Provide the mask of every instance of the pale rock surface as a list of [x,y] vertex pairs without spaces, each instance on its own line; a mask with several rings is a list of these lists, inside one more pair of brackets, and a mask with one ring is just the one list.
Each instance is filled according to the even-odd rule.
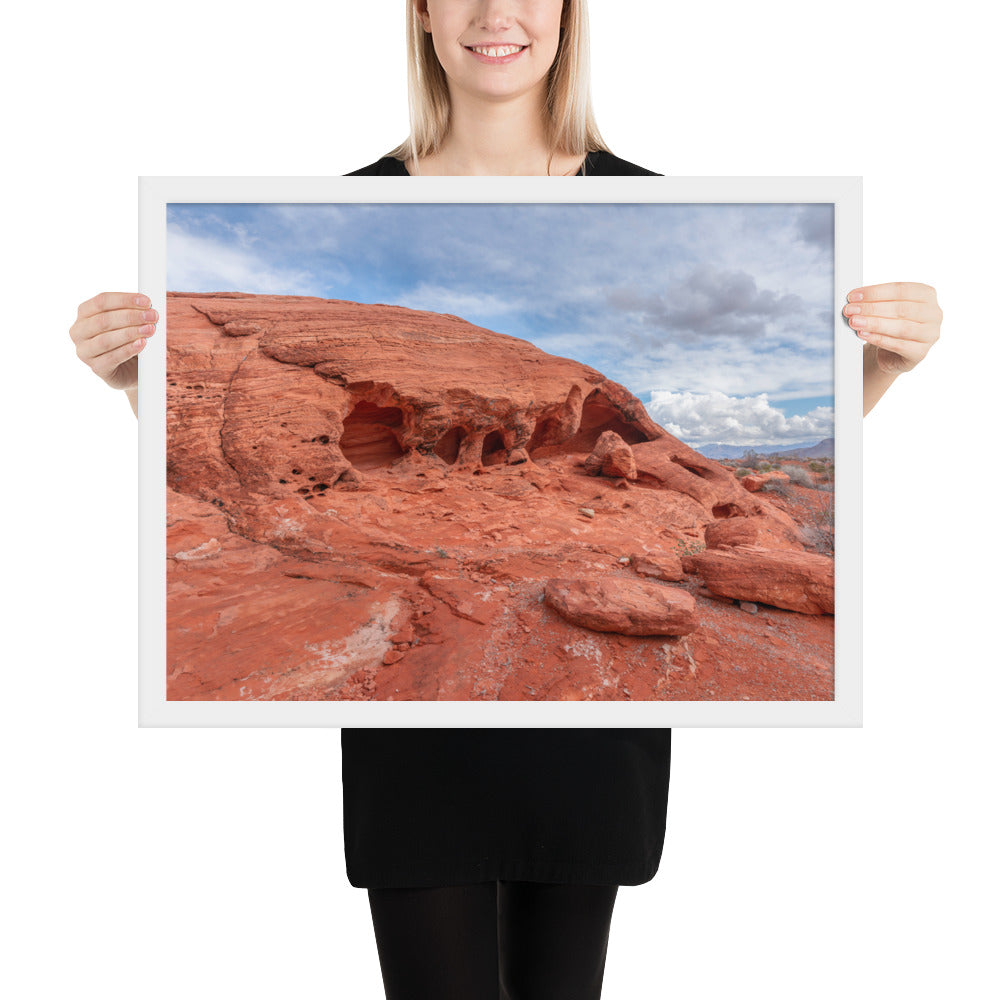
[[684,636],[697,628],[696,602],[693,596],[683,589],[647,582],[611,577],[578,580],[554,579],[547,582],[545,589],[545,601],[570,622],[595,631],[641,636],[665,635]]

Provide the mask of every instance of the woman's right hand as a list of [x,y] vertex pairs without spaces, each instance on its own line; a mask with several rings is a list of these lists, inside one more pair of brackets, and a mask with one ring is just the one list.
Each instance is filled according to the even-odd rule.
[[110,293],[104,292],[81,304],[76,321],[68,331],[75,345],[78,357],[112,388],[122,390],[138,389],[138,355],[145,345],[146,339],[154,333],[159,314],[151,308],[150,298],[140,293]]

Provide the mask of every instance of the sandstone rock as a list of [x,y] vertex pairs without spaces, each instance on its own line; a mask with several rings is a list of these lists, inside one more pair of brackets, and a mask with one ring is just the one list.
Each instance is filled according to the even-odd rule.
[[631,448],[636,463],[638,480],[661,486],[692,497],[716,518],[753,514],[753,502],[740,487],[736,478],[730,470],[695,451],[668,434],[654,440],[633,444]]
[[662,580],[676,582],[682,580],[685,574],[680,556],[673,553],[640,554],[630,556],[630,562],[635,571],[640,575]]
[[170,486],[183,490],[211,478],[273,497],[296,492],[309,497],[349,482],[344,470],[388,469],[402,457],[416,452],[445,466],[472,469],[545,454],[589,453],[604,431],[613,430],[625,443],[649,441],[665,435],[632,393],[584,364],[547,354],[527,341],[478,327],[455,317],[385,305],[369,305],[307,297],[172,293],[168,296],[167,427],[171,439]]
[[637,476],[635,460],[631,448],[616,432],[610,430],[602,433],[593,450],[584,462],[584,468],[590,475],[602,475],[612,478],[622,478],[635,480]]
[[834,610],[834,560],[830,557],[811,553],[768,549],[758,546],[738,546],[727,550],[708,550],[690,558],[695,570],[702,578],[707,588],[716,594],[742,601],[757,602],[809,614],[832,614]]
[[713,522],[706,526],[704,539],[706,548],[711,549],[741,545],[752,545],[757,544],[760,531],[760,526],[758,521],[750,517],[734,517]]
[[236,319],[225,323],[223,327],[224,333],[230,336],[238,337],[247,336],[258,336],[266,333],[266,327],[262,324],[252,320]]
[[613,632],[629,635],[685,635],[697,629],[694,597],[682,589],[615,577],[596,579],[551,579],[545,585],[545,602],[572,623],[599,632]]
[[[772,497],[747,493],[728,470],[695,453],[650,421],[637,398],[593,369],[450,316],[313,298],[171,293],[167,298],[167,695],[170,700],[573,699],[766,697],[832,697],[832,618],[818,615],[785,615],[778,651],[766,652],[752,630],[758,622],[715,595],[711,633],[721,644],[709,653],[702,628],[689,637],[700,671],[663,671],[661,643],[631,635],[582,630],[544,604],[544,582],[557,577],[582,580],[611,571],[664,594],[671,588],[634,578],[617,561],[623,552],[658,558],[683,538],[697,544],[712,525],[755,519],[758,545],[773,546],[793,522]],[[631,448],[640,480],[588,478],[581,464],[607,430]]]
[[746,517],[734,517],[717,520],[706,526],[704,536],[705,548],[712,549],[744,545],[801,550],[800,532],[797,526],[786,517],[777,517],[780,512],[776,511],[768,515],[757,515]]
[[786,483],[790,481],[789,476],[785,473],[776,471],[766,472],[746,475],[739,480],[744,489],[749,492],[754,493],[758,493],[765,483],[774,480]]

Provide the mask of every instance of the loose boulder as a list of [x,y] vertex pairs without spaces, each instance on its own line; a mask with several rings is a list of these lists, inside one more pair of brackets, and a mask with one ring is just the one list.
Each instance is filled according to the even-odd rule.
[[777,481],[786,484],[790,483],[790,477],[785,473],[776,471],[747,475],[741,478],[740,482],[744,489],[753,493],[759,492],[764,485],[770,481]]
[[629,561],[635,572],[642,576],[650,577],[656,579],[677,582],[684,578],[684,572],[680,557],[674,553],[636,553],[631,556]]
[[798,539],[798,531],[794,524],[787,524],[773,516],[726,517],[706,525],[704,536],[706,549],[717,549],[738,546],[758,546],[770,548],[803,550],[803,546]]
[[546,583],[544,599],[546,603],[573,624],[600,632],[613,632],[628,635],[685,635],[697,629],[696,604],[694,597],[685,590],[649,582],[615,577],[596,579],[552,579]]
[[635,459],[631,448],[616,432],[609,430],[602,433],[590,454],[585,460],[584,467],[590,475],[602,475],[614,478],[637,479],[637,473]]
[[737,600],[765,604],[807,614],[832,614],[834,610],[834,560],[830,557],[806,552],[770,549],[757,546],[737,546],[727,550],[709,550],[689,557],[691,568],[701,576],[708,590],[715,594]]

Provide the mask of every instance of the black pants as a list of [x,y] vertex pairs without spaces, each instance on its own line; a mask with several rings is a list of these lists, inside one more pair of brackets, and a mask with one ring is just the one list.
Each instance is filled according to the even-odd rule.
[[618,886],[565,885],[530,882],[493,881],[454,887],[368,889],[376,941],[387,1000],[600,1000],[612,914]]

